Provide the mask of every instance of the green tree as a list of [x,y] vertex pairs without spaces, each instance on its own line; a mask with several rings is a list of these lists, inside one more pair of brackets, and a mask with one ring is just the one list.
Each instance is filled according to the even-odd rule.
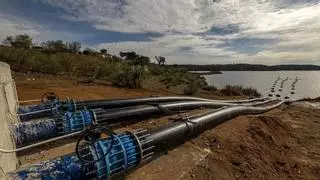
[[47,41],[42,43],[41,45],[46,51],[53,52],[78,52],[80,50],[81,46],[81,44],[79,48],[79,44],[73,42],[73,43],[66,42],[65,44],[62,40],[58,40],[56,41]]
[[74,41],[74,42],[71,43],[71,48],[70,49],[72,53],[76,53],[80,52],[81,47],[81,43],[79,42]]
[[23,35],[17,35],[15,38],[15,40],[12,45],[15,47],[23,48],[28,49],[30,49],[32,45],[32,39],[29,35],[25,34]]
[[107,50],[105,49],[100,49],[100,53],[103,54],[107,54]]
[[135,65],[146,65],[150,63],[150,58],[146,56],[139,55],[134,52],[121,52],[118,54],[122,57],[125,57],[125,61],[126,60]]
[[155,56],[155,58],[158,63],[158,65],[164,65],[166,62],[166,58],[161,56]]
[[67,48],[63,41],[62,40],[58,40],[54,42],[54,48],[56,52],[67,52]]
[[83,52],[84,55],[95,55],[97,53],[94,49],[86,48]]
[[54,41],[45,41],[47,42],[42,42],[41,45],[43,48],[44,49],[47,51],[54,52],[55,52],[54,47]]
[[137,58],[139,56],[135,53],[137,52],[121,52],[118,54],[122,57],[125,57],[126,60],[133,60]]
[[3,39],[2,43],[6,45],[11,45],[13,47],[28,49],[30,49],[32,45],[32,39],[29,35],[25,34],[21,35],[16,35],[15,37],[9,36],[4,39]]
[[150,58],[146,56],[140,56],[140,55],[134,59],[131,60],[131,62],[135,65],[148,65],[150,62]]
[[2,40],[2,44],[7,45],[5,46],[10,46],[14,40],[15,39],[11,36],[10,36],[6,37],[6,38]]

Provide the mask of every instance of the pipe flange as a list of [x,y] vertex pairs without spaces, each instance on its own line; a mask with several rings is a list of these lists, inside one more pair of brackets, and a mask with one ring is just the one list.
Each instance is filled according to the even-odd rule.
[[139,148],[140,154],[140,161],[139,163],[140,165],[151,159],[153,154],[154,154],[153,150],[155,146],[149,144],[154,140],[148,138],[151,134],[145,129],[137,129],[137,130],[130,132],[126,132],[132,134],[135,138]]

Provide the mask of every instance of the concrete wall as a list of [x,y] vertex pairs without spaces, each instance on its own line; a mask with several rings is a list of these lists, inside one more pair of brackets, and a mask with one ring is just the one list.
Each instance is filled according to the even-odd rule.
[[[0,62],[0,125],[1,129],[0,134],[0,148],[7,149],[14,149],[15,147],[12,140],[9,129],[9,124],[11,123],[18,122],[18,117],[10,115],[9,110],[14,113],[16,112],[17,100],[17,95],[15,85],[12,79],[10,67],[7,63]],[[5,173],[16,169],[17,165],[17,161],[16,154],[14,153],[5,154],[0,152],[0,177]]]

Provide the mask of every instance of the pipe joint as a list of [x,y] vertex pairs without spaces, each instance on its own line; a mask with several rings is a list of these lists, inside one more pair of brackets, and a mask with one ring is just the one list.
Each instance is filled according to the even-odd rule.
[[94,112],[90,110],[81,110],[83,111],[67,112],[66,112],[63,118],[63,126],[64,124],[63,132],[64,134],[77,131],[83,130],[86,126],[91,125],[94,123],[95,119],[94,116],[95,118]]

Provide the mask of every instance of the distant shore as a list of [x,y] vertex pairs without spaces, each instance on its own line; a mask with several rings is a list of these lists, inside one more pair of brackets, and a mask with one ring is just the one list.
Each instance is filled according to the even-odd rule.
[[220,71],[189,71],[189,73],[197,74],[202,75],[211,75],[220,74],[224,74]]
[[297,64],[281,65],[273,65],[271,66],[259,64],[219,64],[201,65],[185,64],[181,64],[179,65],[175,64],[170,66],[184,68],[190,71],[313,71],[317,70],[316,71],[320,70],[320,66],[316,65],[301,65]]

